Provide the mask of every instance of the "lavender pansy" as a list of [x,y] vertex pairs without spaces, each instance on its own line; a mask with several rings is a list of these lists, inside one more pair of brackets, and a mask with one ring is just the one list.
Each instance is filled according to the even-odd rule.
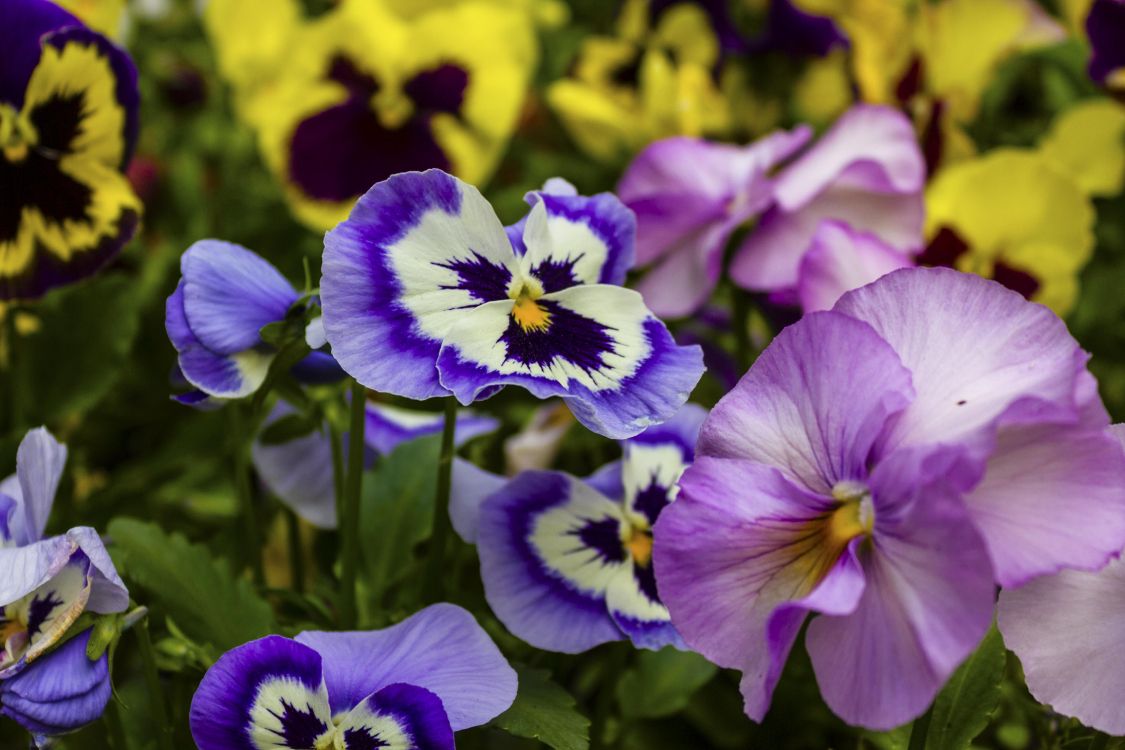
[[726,245],[733,231],[764,210],[773,199],[771,171],[805,144],[812,134],[809,128],[801,127],[789,132],[777,132],[743,148],[684,137],[672,138],[656,142],[641,152],[627,169],[618,186],[619,196],[637,214],[637,259],[641,266],[653,266],[638,286],[648,305],[659,315],[677,317],[693,313],[707,300],[719,280]]
[[0,482],[0,692],[23,698],[11,704],[5,694],[0,704],[9,708],[11,718],[30,717],[25,725],[31,731],[54,734],[72,730],[97,718],[106,701],[77,700],[94,688],[102,696],[102,686],[92,686],[89,665],[81,669],[66,667],[75,660],[62,654],[52,659],[52,650],[84,611],[105,614],[120,612],[128,606],[129,595],[97,533],[89,527],[75,527],[62,536],[42,537],[66,458],[66,449],[41,427],[26,434],[17,453],[17,473]]
[[[1068,570],[1036,579],[1022,587],[1002,590],[999,601],[998,624],[1006,644],[1020,659],[1027,685],[1036,699],[1101,731],[1115,735],[1125,735],[1125,719],[1118,699],[1125,687],[1125,630],[1121,625],[1125,616],[1121,605],[1125,600],[1125,561],[1117,559],[1098,572]],[[1125,424],[1111,427],[1116,438],[1125,446]]]
[[796,290],[800,265],[822,220],[829,219],[844,221],[854,229],[871,233],[897,251],[912,254],[922,250],[924,163],[911,122],[899,112],[883,106],[859,105],[847,111],[819,141],[778,175],[773,187],[773,204],[736,252],[730,268],[733,279],[746,290],[780,292]]
[[892,271],[914,265],[911,258],[889,246],[873,234],[856,231],[844,222],[825,220],[819,225],[811,240],[809,248],[801,261],[798,274],[797,295],[802,308],[806,312],[830,309],[843,294],[871,282]]
[[658,649],[669,644],[684,647],[658,595],[651,562],[652,525],[676,495],[678,477],[692,460],[695,441],[706,410],[688,403],[674,418],[623,443],[623,458],[584,480],[561,472],[528,471],[507,482],[479,473],[462,477],[451,499],[450,511],[455,527],[466,539],[477,543],[486,598],[501,621],[517,636],[538,648],[569,653],[581,652],[598,644],[627,637],[640,647]]
[[632,261],[634,226],[633,214],[609,193],[591,197],[544,192],[530,195],[532,207],[514,245],[490,206],[475,188],[437,169],[421,173],[402,173],[376,185],[361,198],[347,220],[326,235],[321,289],[325,331],[335,356],[345,370],[368,388],[416,399],[453,395],[464,405],[493,394],[503,385],[521,385],[538,397],[562,396],[580,422],[609,437],[628,437],[669,417],[684,402],[703,372],[699,348],[676,346],[665,326],[648,311],[638,293],[618,287]]
[[353,750],[387,746],[404,750],[453,750],[455,732],[487,722],[507,709],[516,697],[517,675],[491,640],[468,612],[451,604],[435,604],[384,630],[363,632],[304,632],[293,640],[273,635],[242,645],[221,657],[204,677],[192,701],[190,716],[192,735],[200,750],[265,750],[273,748],[316,750],[329,747]]
[[[261,327],[283,320],[292,305],[301,297],[290,283],[267,261],[242,246],[216,240],[203,240],[193,244],[181,257],[182,278],[166,304],[166,331],[177,352],[180,371],[190,384],[207,396],[224,399],[245,397],[256,391],[264,381],[277,351],[261,339]],[[314,318],[306,337],[314,350],[293,368],[294,375],[308,382],[330,382],[344,375],[329,354],[315,350],[324,345]],[[202,395],[190,393],[177,399],[192,405],[204,400]]]
[[[253,443],[251,450],[253,463],[265,486],[298,515],[318,528],[333,529],[337,527],[336,493],[333,472],[332,446],[329,436],[318,430],[280,444],[266,444],[259,439]],[[443,417],[440,413],[423,412],[368,401],[367,405],[364,437],[369,458],[390,453],[400,444],[422,436],[442,433]],[[455,446],[495,430],[499,423],[493,418],[469,412],[458,413],[455,431]],[[279,402],[266,422],[266,426],[295,411],[287,404]],[[455,458],[455,472],[462,461]]]
[[[1098,568],[1125,543],[1124,453],[1104,435],[1105,416],[1081,351],[1055,316],[996,283],[942,269],[903,269],[844,296],[830,312],[811,313],[779,335],[736,388],[720,401],[702,428],[696,461],[681,478],[681,495],[655,525],[654,560],[660,594],[685,642],[718,664],[743,670],[742,690],[749,716],[761,720],[802,623],[815,612],[805,642],[826,703],[847,722],[877,729],[896,727],[921,713],[959,662],[971,652],[992,618],[994,582],[1008,584],[1063,567]],[[1067,513],[1059,513],[1058,497],[1068,497]]]

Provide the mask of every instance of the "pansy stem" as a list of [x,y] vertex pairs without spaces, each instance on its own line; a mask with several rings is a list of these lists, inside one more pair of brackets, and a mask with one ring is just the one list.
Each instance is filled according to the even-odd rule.
[[458,405],[454,397],[447,397],[438,469],[427,572],[423,599],[427,602],[441,601],[444,597],[446,571],[445,556],[451,524],[448,510],[451,488],[451,477],[454,452],[454,438]]
[[299,519],[292,509],[286,507],[284,511],[287,527],[287,536],[289,548],[289,557],[292,589],[298,593],[304,593],[304,580],[305,576],[303,555],[300,534]]
[[928,730],[931,722],[933,711],[933,705],[931,705],[924,714],[917,718],[912,725],[908,746],[908,750],[925,750],[927,744]]
[[339,528],[342,536],[340,617],[342,629],[354,629],[357,624],[356,593],[359,549],[358,545],[360,500],[364,467],[364,440],[366,409],[366,389],[357,381],[353,381],[351,393],[351,414],[348,438],[348,451],[346,481],[343,497],[343,512],[340,518]]
[[174,750],[171,733],[173,729],[167,719],[167,710],[164,693],[161,685],[156,662],[155,653],[149,631],[147,618],[139,621],[136,626],[136,630],[145,677],[153,722],[157,728],[157,743],[160,750]]
[[332,455],[332,462],[337,520],[343,517],[343,489],[346,481],[342,437],[340,430],[330,422],[329,432]]
[[250,479],[248,455],[249,451],[249,439],[246,428],[246,418],[242,404],[234,404],[230,408],[234,441],[234,479],[242,513],[246,537],[245,544],[255,583],[260,586],[266,584],[262,560],[261,539]]

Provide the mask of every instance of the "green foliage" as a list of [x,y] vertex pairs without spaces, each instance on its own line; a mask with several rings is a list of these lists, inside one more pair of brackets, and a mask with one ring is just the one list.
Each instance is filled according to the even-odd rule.
[[974,652],[954,673],[935,701],[928,733],[926,746],[932,750],[962,750],[968,747],[974,738],[984,730],[999,704],[1001,696],[1001,686],[1006,664],[1006,651],[1000,634],[994,625]]
[[491,724],[516,736],[537,739],[555,750],[586,750],[589,746],[589,731],[590,721],[576,710],[574,699],[567,691],[551,680],[548,671],[519,667],[519,690],[516,700],[508,710],[493,720]]
[[633,665],[621,678],[616,687],[617,698],[624,717],[640,719],[661,717],[677,713],[686,707],[694,693],[711,679],[718,671],[717,667],[698,654],[678,650],[671,646],[656,652],[644,650],[638,652]]
[[[108,530],[120,569],[128,579],[143,589],[146,601],[156,605],[179,625],[183,632],[196,641],[209,644],[220,652],[276,631],[278,627],[269,605],[255,593],[249,581],[234,576],[225,560],[216,559],[206,547],[191,543],[179,533],[168,534],[155,524],[121,517],[110,523]],[[142,592],[132,591],[138,599]]]

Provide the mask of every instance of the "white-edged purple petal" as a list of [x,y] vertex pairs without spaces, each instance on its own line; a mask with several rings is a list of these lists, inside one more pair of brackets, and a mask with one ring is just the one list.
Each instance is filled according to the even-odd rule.
[[90,561],[80,553],[72,557],[61,569],[33,591],[21,599],[7,604],[0,612],[0,621],[5,621],[5,630],[10,634],[14,628],[15,636],[9,636],[0,653],[0,680],[17,672],[40,657],[47,650],[54,646],[86,608],[91,590]]
[[1002,591],[999,599],[998,624],[1006,646],[1019,657],[1028,687],[1037,700],[1050,705],[1058,712],[1078,718],[1082,723],[1113,735],[1125,735],[1125,713],[1121,709],[1120,697],[1125,689],[1125,628],[1125,561],[1117,559],[1098,572],[1066,570],[1054,575],[1039,578],[1021,587]]
[[630,563],[625,545],[627,526],[620,504],[609,499],[576,478],[557,472],[524,472],[488,498],[482,506],[477,541],[486,598],[494,612],[511,632],[537,648],[574,654],[622,637],[606,609],[606,591],[615,575],[628,570]]
[[806,641],[822,695],[831,709],[846,722],[878,730],[896,728],[924,712],[956,667],[973,651],[991,624],[995,589],[987,551],[954,490],[945,483],[941,468],[956,458],[919,452],[900,452],[880,462],[871,477],[870,488],[874,501],[874,538],[857,549],[867,586],[853,612],[842,616],[828,615],[816,618],[809,626]]
[[40,540],[46,527],[57,489],[67,458],[67,447],[60,443],[43,426],[27,432],[17,449],[17,469],[14,483],[10,476],[0,487],[0,491],[16,503],[8,524],[10,537],[18,545],[26,545]]
[[908,405],[914,396],[910,375],[893,350],[868,325],[833,312],[812,313],[780,332],[734,389],[721,399],[702,428],[697,454],[754,460],[778,469],[813,492],[827,496],[836,482],[865,478],[869,456],[889,419]]
[[24,547],[0,548],[0,569],[5,572],[0,578],[0,603],[7,604],[25,596],[46,583],[66,566],[76,554],[83,554],[91,565],[92,587],[89,609],[103,614],[121,611],[128,607],[128,592],[118,575],[97,532],[90,527],[75,527],[64,535],[52,537]]
[[462,315],[462,321],[449,332],[437,361],[442,383],[465,405],[497,385],[514,384],[522,386],[538,397],[562,396],[578,420],[594,431],[612,438],[631,437],[650,425],[666,420],[685,402],[704,371],[700,347],[678,347],[665,326],[646,309],[640,294],[620,287],[599,284],[572,287],[525,303],[535,306],[534,317],[518,317],[512,301],[490,302]]
[[912,260],[870,233],[854,231],[846,223],[830,220],[821,223],[813,237],[808,250],[801,261],[798,276],[797,293],[804,313],[831,309],[843,294],[873,281],[892,271],[913,265]]
[[[365,440],[370,447],[382,454],[389,454],[400,444],[429,434],[438,434],[443,430],[444,418],[442,413],[422,411],[378,403],[369,403],[366,412]],[[459,446],[476,437],[490,433],[498,429],[499,423],[494,417],[460,409],[456,418],[454,436],[455,446]]]
[[509,481],[508,477],[497,475],[476,466],[471,462],[455,457],[453,462],[449,512],[452,525],[457,534],[467,543],[476,545],[481,507],[485,500],[500,489]]
[[620,572],[611,580],[606,593],[606,604],[615,623],[637,648],[657,650],[669,645],[682,650],[688,649],[671,621],[669,612],[659,599],[651,559],[642,564],[634,559],[626,570]]
[[309,749],[318,747],[317,741],[331,736],[334,728],[320,655],[313,649],[290,639],[271,635],[240,646],[221,656],[204,676],[193,697],[189,716],[193,739],[200,750],[271,750],[275,748]]
[[75,637],[14,676],[0,681],[0,713],[18,723],[30,732],[50,736],[71,732],[98,719],[102,714],[111,695],[107,655],[91,662],[86,655],[86,648],[91,634],[87,632]]
[[219,355],[233,355],[261,344],[259,332],[263,326],[283,319],[290,306],[299,296],[292,286],[270,263],[251,251],[236,244],[214,240],[201,240],[189,247],[181,258],[184,309],[188,324],[196,338],[209,350]]
[[[899,446],[941,443],[965,445],[983,470],[983,461],[992,450],[996,425],[1030,422],[1074,423],[1079,420],[1099,428],[1109,424],[1085,366],[1088,357],[1068,333],[1065,324],[1046,307],[1027,302],[1023,297],[988,279],[943,268],[912,268],[892,272],[873,283],[844,295],[833,310],[866,322],[889,344],[909,371],[917,396],[898,418],[879,449],[885,453]],[[965,478],[971,483],[979,479],[979,475]]]
[[396,683],[387,686],[369,696],[349,712],[340,718],[337,727],[341,750],[373,750],[377,748],[392,750],[454,750],[454,735],[441,700],[429,690],[409,684]]
[[[663,508],[674,499],[678,490],[677,483],[684,469],[692,462],[700,428],[707,415],[707,410],[695,404],[686,404],[683,408],[667,422],[649,428],[639,435],[622,443],[623,457],[621,463],[620,478],[625,507],[635,523],[640,519],[649,525],[655,522]],[[610,497],[617,497],[616,493],[606,495]]]
[[1021,585],[1032,578],[1067,568],[1097,570],[1125,547],[1125,453],[1119,440],[1108,430],[1098,430],[1079,425],[1018,425],[1001,427],[982,482],[966,494],[965,501],[969,516],[986,541],[999,584],[1008,587]]
[[334,713],[349,710],[373,693],[397,682],[424,688],[439,697],[454,731],[484,724],[507,709],[516,698],[517,676],[497,647],[468,611],[451,604],[442,603],[429,606],[397,624],[382,630],[366,632],[303,632],[295,640],[316,650],[323,659],[325,677]]
[[418,399],[447,395],[434,368],[441,342],[457,322],[480,303],[508,297],[508,286],[517,271],[515,254],[493,210],[476,189],[438,170],[398,174],[372,187],[358,202],[347,219],[326,235],[321,296],[325,333],[342,368],[370,389]]
[[626,273],[633,265],[636,227],[635,215],[612,193],[601,193],[593,196],[565,195],[543,191],[528,194],[531,208],[525,223],[522,240],[525,251],[520,259],[523,272],[537,278],[546,292],[558,291],[579,284],[624,284]]

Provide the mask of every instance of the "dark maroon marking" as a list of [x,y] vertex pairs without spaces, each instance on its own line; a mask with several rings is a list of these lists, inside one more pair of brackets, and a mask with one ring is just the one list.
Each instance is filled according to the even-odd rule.
[[1006,287],[1020,294],[1028,300],[1040,289],[1040,282],[1031,274],[1011,266],[999,260],[994,267],[992,278]]
[[921,254],[917,258],[918,264],[924,266],[954,267],[956,261],[969,250],[969,245],[955,230],[947,226],[942,226]]

